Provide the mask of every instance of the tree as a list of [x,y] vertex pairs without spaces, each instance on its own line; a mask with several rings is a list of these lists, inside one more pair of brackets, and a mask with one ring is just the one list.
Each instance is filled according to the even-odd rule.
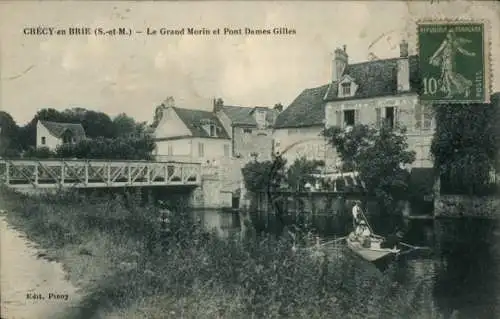
[[20,151],[19,138],[19,128],[14,120],[10,114],[4,111],[0,111],[0,157],[14,157],[18,155]]
[[114,136],[118,137],[131,136],[139,136],[144,132],[146,127],[146,123],[137,123],[133,118],[128,116],[124,112],[112,119],[114,130]]
[[335,147],[337,151],[340,155],[342,160],[342,165],[341,169],[344,171],[356,171],[356,158],[361,150],[365,149],[371,145],[373,136],[376,134],[376,130],[366,125],[357,125],[348,130],[344,130],[335,126],[325,129],[322,134],[326,137],[328,142]]
[[293,190],[299,190],[302,185],[303,187],[305,183],[313,183],[316,179],[310,174],[320,173],[319,167],[323,166],[325,162],[318,160],[307,160],[306,157],[302,157],[295,160],[292,164],[287,171],[286,181],[289,187]]
[[498,150],[500,146],[500,133],[498,123],[500,119],[500,95],[493,95],[491,104],[443,105],[435,105],[434,110],[436,121],[436,130],[432,140],[431,151],[434,158],[434,164],[441,177],[441,190],[446,193],[477,195],[491,191],[490,173],[498,168]]
[[258,193],[267,191],[271,188],[276,188],[284,178],[284,175],[281,169],[282,162],[278,161],[265,161],[263,162],[253,161],[248,163],[243,167],[242,172],[245,185],[246,189],[250,192],[254,193]]
[[331,145],[336,149],[345,166],[358,172],[360,178],[364,183],[367,191],[378,199],[385,211],[393,212],[394,208],[395,198],[403,195],[407,191],[409,172],[404,169],[404,165],[412,163],[415,159],[415,151],[407,151],[408,147],[405,128],[393,128],[384,124],[379,130],[365,125],[356,125],[349,131],[345,131],[338,128],[331,128],[324,130],[323,134]]

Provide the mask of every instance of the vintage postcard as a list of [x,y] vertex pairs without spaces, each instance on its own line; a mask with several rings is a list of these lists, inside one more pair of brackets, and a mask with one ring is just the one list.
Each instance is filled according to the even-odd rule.
[[500,317],[500,202],[499,198],[500,102],[500,3],[496,1],[158,1],[0,1],[0,319],[181,318],[284,318],[495,319]]

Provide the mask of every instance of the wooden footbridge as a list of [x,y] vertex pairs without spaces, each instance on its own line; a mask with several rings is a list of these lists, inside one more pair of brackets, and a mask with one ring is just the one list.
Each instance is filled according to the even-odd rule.
[[199,186],[201,182],[201,165],[197,163],[169,162],[134,161],[81,160],[14,160],[0,159],[0,183],[11,188],[99,188],[122,187],[169,186]]

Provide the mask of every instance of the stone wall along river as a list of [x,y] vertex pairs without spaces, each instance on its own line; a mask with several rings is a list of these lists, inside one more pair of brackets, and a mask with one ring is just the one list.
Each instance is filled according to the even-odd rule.
[[61,264],[37,258],[38,251],[31,242],[26,239],[23,234],[10,227],[4,217],[0,215],[0,241],[1,315],[1,319],[38,319],[55,318],[66,309],[77,302],[78,294],[75,287],[65,279],[65,274],[62,268]]

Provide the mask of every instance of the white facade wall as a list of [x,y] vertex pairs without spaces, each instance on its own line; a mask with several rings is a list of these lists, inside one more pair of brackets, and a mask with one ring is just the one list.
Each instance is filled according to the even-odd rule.
[[60,139],[52,135],[46,127],[39,121],[37,122],[36,131],[36,147],[38,148],[42,147],[46,147],[54,151],[57,147],[58,146],[62,144],[62,139]]

